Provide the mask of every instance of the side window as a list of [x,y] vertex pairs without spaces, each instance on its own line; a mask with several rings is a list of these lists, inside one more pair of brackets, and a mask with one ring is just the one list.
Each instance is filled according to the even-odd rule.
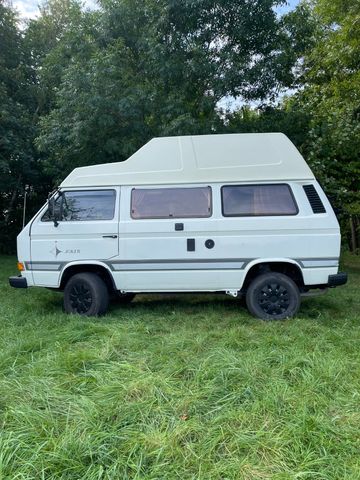
[[[55,205],[55,210],[59,221],[83,221],[106,220],[110,220],[114,218],[116,193],[114,190],[84,191],[67,191],[57,198]],[[46,211],[41,220],[44,221],[50,221],[49,213]]]
[[273,184],[271,185],[256,185],[226,186],[222,187],[222,210],[224,216],[266,216],[289,215],[297,215],[298,209],[290,187],[285,184]]
[[133,189],[131,196],[131,217],[134,219],[152,219],[175,218],[203,218],[210,217],[212,213],[211,187],[196,187],[194,188],[165,188],[143,189]]

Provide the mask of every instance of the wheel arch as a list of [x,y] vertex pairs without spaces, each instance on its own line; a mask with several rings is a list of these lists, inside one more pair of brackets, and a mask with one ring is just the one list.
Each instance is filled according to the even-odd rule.
[[77,262],[67,264],[62,270],[60,275],[59,282],[59,289],[62,290],[64,289],[67,282],[72,276],[78,273],[94,273],[104,280],[105,283],[108,288],[109,292],[116,291],[116,287],[112,272],[110,268],[107,264],[100,262],[93,261],[95,262]]
[[243,284],[241,290],[245,292],[252,280],[262,273],[275,272],[284,274],[290,277],[297,285],[300,289],[304,287],[304,279],[302,270],[300,264],[293,259],[281,258],[271,258],[267,259],[255,259],[246,266]]

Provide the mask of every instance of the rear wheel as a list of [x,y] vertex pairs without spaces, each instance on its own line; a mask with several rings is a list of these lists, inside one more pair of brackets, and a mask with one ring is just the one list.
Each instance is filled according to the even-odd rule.
[[246,303],[250,313],[256,317],[266,320],[279,320],[293,317],[298,311],[300,304],[300,293],[298,288],[294,281],[286,275],[274,272],[275,273],[266,273],[255,278],[250,285],[246,294]]
[[84,316],[98,316],[104,314],[107,309],[109,301],[109,294],[105,283],[99,276],[94,273],[79,273],[70,278],[67,283],[64,290],[64,309],[66,313],[83,315]]

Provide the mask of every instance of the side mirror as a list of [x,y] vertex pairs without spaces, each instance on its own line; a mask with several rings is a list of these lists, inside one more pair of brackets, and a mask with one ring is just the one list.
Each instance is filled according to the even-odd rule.
[[55,206],[55,197],[53,196],[48,198],[48,205],[49,215],[51,219],[54,223],[55,228],[56,227],[59,225],[58,221],[57,214]]

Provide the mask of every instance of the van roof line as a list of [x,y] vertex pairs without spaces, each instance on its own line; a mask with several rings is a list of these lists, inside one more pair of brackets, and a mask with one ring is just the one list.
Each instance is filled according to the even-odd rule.
[[297,149],[285,135],[280,133],[258,133],[254,134],[228,134],[153,138],[124,162],[110,163],[76,168],[62,183],[59,187],[89,187],[127,185],[141,185],[201,183],[220,183],[286,181],[305,181],[314,180],[314,175]]

